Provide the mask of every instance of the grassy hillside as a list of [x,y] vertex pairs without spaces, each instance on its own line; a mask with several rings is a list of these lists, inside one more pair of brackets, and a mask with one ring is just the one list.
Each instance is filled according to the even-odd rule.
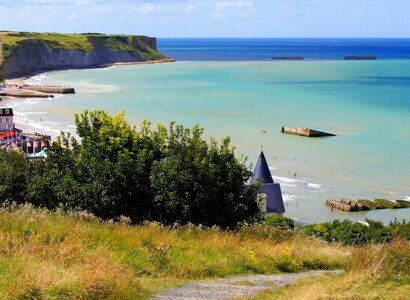
[[410,243],[398,240],[392,244],[355,247],[327,243],[319,239],[305,236],[300,230],[279,229],[260,225],[244,226],[236,232],[190,226],[164,227],[157,223],[148,223],[138,226],[130,225],[127,219],[123,218],[121,223],[103,222],[84,212],[70,213],[49,212],[26,205],[19,207],[3,207],[0,211],[0,299],[144,299],[164,289],[178,285],[190,280],[228,276],[232,274],[294,272],[310,269],[345,269],[347,273],[329,282],[329,278],[307,279],[294,286],[271,290],[261,295],[259,299],[294,298],[303,298],[308,295],[310,299],[327,298],[384,299],[398,299],[410,291],[410,273],[408,266],[410,259]]
[[133,44],[133,36],[121,35],[104,35],[95,33],[85,34],[70,34],[48,33],[16,32],[0,31],[0,42],[2,42],[2,46],[0,51],[1,57],[1,61],[5,61],[12,53],[17,48],[21,46],[21,42],[29,39],[42,40],[46,42],[48,46],[53,49],[62,48],[62,49],[81,50],[87,52],[94,50],[93,44],[90,41],[90,37],[96,37],[103,40],[106,47],[114,51],[126,51],[139,53],[144,59],[149,60],[163,58],[163,56],[154,49],[147,47],[136,47]]
[[3,38],[2,52],[3,52],[2,56],[3,60],[7,59],[11,54],[14,50],[20,46],[19,42],[29,39],[35,39],[47,41],[50,45],[55,47],[55,48],[74,49],[86,51],[92,51],[93,48],[86,35],[67,34],[49,33],[40,33],[18,32],[0,32],[0,34]]

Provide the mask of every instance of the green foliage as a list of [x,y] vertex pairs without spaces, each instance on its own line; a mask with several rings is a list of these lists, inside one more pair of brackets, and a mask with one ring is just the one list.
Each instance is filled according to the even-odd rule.
[[4,61],[9,57],[10,57],[13,52],[17,50],[20,46],[19,44],[15,44],[3,43],[2,46],[2,61]]
[[382,261],[383,265],[383,275],[384,279],[391,277],[395,278],[397,282],[399,282],[404,279],[407,279],[407,282],[410,282],[410,243],[403,241],[399,241],[394,243],[385,251],[384,256]]
[[163,59],[165,56],[161,53],[151,48],[147,47],[144,51],[138,51],[139,55],[141,56],[143,60],[147,61],[151,61],[161,59]]
[[404,219],[402,222],[399,222],[396,220],[392,222],[390,222],[389,226],[388,226],[391,233],[395,238],[400,238],[405,240],[410,241],[410,222],[406,222]]
[[113,117],[103,111],[85,112],[80,115],[76,115],[75,120],[80,142],[70,136],[63,133],[48,153],[48,157],[27,181],[26,195],[25,199],[36,205],[52,209],[56,208],[86,210],[103,219],[117,219],[121,216],[129,217],[133,222],[141,222],[145,220],[156,220],[166,224],[180,223],[185,224],[189,222],[208,226],[235,227],[238,222],[249,221],[257,218],[259,211],[256,199],[256,186],[245,190],[245,184],[251,174],[246,165],[246,160],[237,160],[228,138],[223,139],[221,145],[212,139],[209,145],[202,137],[203,129],[198,126],[188,129],[172,123],[168,131],[163,125],[159,125],[156,130],[151,130],[149,122],[143,122],[138,132],[125,121],[123,112]]
[[164,159],[155,162],[151,175],[151,184],[154,194],[155,211],[160,213],[156,218],[166,223],[170,221],[184,224],[188,222],[210,226],[214,224],[224,227],[234,227],[238,221],[246,220],[251,216],[257,214],[259,210],[256,204],[256,192],[252,189],[244,193],[244,182],[252,175],[247,169],[245,163],[237,160],[234,155],[234,150],[229,145],[229,138],[223,139],[220,146],[212,139],[209,146],[202,138],[203,130],[196,125],[192,130],[177,126],[172,123],[169,129],[165,151]]
[[109,48],[114,51],[125,51],[136,54],[141,57],[145,61],[149,61],[156,60],[164,58],[163,54],[149,47],[144,40],[138,40],[137,44],[132,36],[110,36],[105,39],[105,45]]
[[339,242],[345,245],[360,245],[368,243],[386,243],[391,241],[392,237],[388,229],[380,222],[365,219],[369,226],[367,226],[361,223],[348,220],[334,220],[334,221],[321,224],[314,224],[303,227],[303,230],[309,235],[319,237],[329,242]]
[[129,40],[128,37],[124,36],[111,36],[107,38],[105,42],[106,44],[111,50],[116,51],[123,51],[134,52],[135,50],[134,46],[132,45],[132,41]]
[[292,219],[279,215],[273,215],[268,217],[264,220],[264,224],[274,227],[276,227],[286,229],[293,229],[294,227],[294,223]]
[[23,154],[13,151],[7,152],[3,150],[0,150],[0,203],[7,202],[24,203],[26,197],[29,177],[35,169],[37,165],[33,162],[28,162]]

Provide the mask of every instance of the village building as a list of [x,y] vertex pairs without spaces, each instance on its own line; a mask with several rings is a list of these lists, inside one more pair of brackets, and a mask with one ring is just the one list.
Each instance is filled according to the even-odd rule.
[[6,132],[15,128],[13,117],[14,117],[13,110],[12,108],[5,107],[1,106],[3,107],[0,107],[0,132]]
[[249,183],[251,185],[257,182],[259,179],[261,184],[258,193],[258,201],[262,212],[266,213],[267,215],[274,214],[278,214],[282,215],[285,213],[285,209],[281,191],[280,184],[274,182],[266,159],[262,150],[257,162],[254,170],[253,175]]

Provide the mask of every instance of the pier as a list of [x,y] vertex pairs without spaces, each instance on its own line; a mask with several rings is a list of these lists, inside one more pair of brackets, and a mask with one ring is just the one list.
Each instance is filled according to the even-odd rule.
[[4,85],[0,86],[0,96],[16,97],[23,98],[54,98],[53,94],[71,94],[75,93],[75,89],[71,87],[51,86],[29,85],[13,85],[7,84],[9,85]]

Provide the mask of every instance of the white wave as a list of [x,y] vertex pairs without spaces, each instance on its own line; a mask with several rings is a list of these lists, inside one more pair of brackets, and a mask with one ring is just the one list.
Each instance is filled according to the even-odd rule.
[[285,202],[296,201],[296,195],[284,194],[283,193],[282,197],[284,201]]
[[286,187],[295,188],[298,186],[295,184],[290,184],[284,183],[280,183],[281,188],[282,187]]
[[275,170],[277,168],[275,167],[269,167],[270,170]]
[[114,66],[103,67],[105,68],[100,68],[92,69],[98,71],[103,71],[112,69],[116,69],[118,67],[116,66],[112,65]]
[[58,123],[51,121],[44,121],[43,124],[48,125],[58,125]]
[[302,181],[290,178],[277,176],[273,176],[273,179],[276,180],[284,182],[300,182]]
[[293,178],[283,177],[277,176],[273,176],[274,181],[280,182],[279,183],[283,186],[292,187],[303,186],[303,185],[309,188],[316,189],[322,188],[321,187],[321,185],[316,183],[312,183],[310,182],[297,179]]
[[29,78],[24,81],[26,84],[33,85],[38,85],[44,82],[48,79],[50,79],[44,74],[46,73],[40,73],[42,74],[38,74]]
[[43,115],[48,113],[46,112],[27,112],[15,111],[14,114],[16,116],[21,116],[36,115]]
[[406,199],[404,200],[410,201],[410,196],[406,196]]
[[[30,121],[29,120],[28,125],[34,129],[38,129],[38,132],[41,133],[47,133],[58,134],[60,133],[60,129],[56,129],[52,127],[48,126],[45,125],[44,122],[39,123]],[[56,125],[55,127],[57,127]]]
[[41,102],[42,101],[38,99],[40,98],[26,98],[24,101],[25,104],[31,104],[29,105],[37,104]]
[[70,124],[68,124],[67,127],[76,129],[76,125]]
[[307,183],[307,186],[311,188],[316,188],[317,189],[321,187],[321,185],[319,184],[311,183]]

